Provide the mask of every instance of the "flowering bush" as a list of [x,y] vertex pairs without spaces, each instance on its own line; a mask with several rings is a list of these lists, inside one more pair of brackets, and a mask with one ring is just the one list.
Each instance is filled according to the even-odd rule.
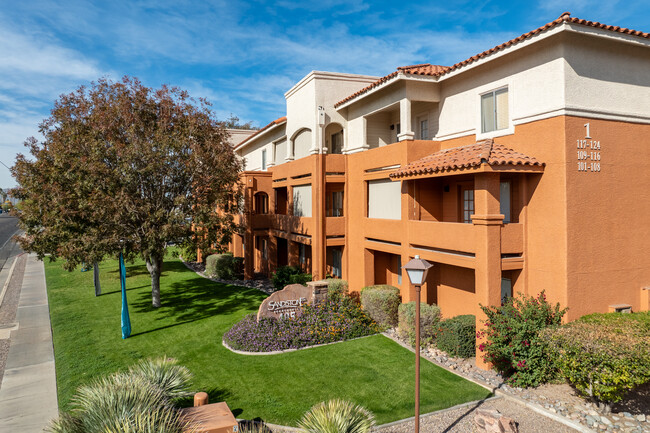
[[248,315],[229,330],[224,336],[224,341],[234,349],[255,352],[265,352],[300,348],[313,345],[340,341],[374,334],[379,332],[378,325],[361,310],[360,306],[349,297],[342,297],[339,301],[328,300],[316,305],[306,305],[301,314],[294,318],[284,318],[280,319],[262,318],[258,323],[254,314]]
[[507,377],[512,384],[523,387],[536,386],[553,378],[557,372],[552,358],[548,353],[548,345],[540,338],[539,333],[544,328],[560,325],[562,316],[566,313],[566,309],[560,309],[559,303],[554,306],[548,303],[543,290],[536,298],[523,296],[509,298],[502,307],[487,307],[480,305],[487,318],[485,325],[486,329],[477,333],[477,337],[486,337],[487,341],[479,345],[479,350],[484,352],[483,359],[493,364],[495,369]]
[[584,394],[607,404],[621,400],[627,391],[637,386],[650,381],[650,312],[629,314],[611,313],[585,316],[576,321],[555,329],[544,330],[542,336],[550,346],[563,376]]

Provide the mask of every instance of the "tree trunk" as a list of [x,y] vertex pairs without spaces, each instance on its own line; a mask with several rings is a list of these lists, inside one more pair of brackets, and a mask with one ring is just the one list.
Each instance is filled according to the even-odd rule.
[[152,303],[153,307],[157,308],[161,306],[160,293],[160,277],[162,269],[162,254],[161,257],[151,256],[146,259],[146,264],[147,268],[150,273],[151,277],[152,295]]

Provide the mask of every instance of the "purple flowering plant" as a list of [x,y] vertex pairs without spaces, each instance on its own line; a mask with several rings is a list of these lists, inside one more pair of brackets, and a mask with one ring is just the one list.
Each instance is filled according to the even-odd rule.
[[313,345],[335,342],[371,335],[379,332],[379,326],[362,310],[360,305],[347,295],[340,298],[329,299],[317,305],[306,305],[297,317],[276,319],[262,317],[258,323],[255,313],[246,316],[232,327],[224,336],[224,340],[232,349],[254,352],[266,352],[300,348]]

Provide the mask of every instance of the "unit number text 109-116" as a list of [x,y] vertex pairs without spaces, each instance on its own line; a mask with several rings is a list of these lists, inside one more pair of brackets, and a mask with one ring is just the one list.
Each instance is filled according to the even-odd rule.
[[585,139],[577,139],[577,149],[578,171],[581,172],[601,172],[601,166],[600,162],[601,158],[600,149],[601,151],[601,145],[600,141],[591,139],[590,132],[590,124],[588,123],[584,125],[586,128],[586,135]]

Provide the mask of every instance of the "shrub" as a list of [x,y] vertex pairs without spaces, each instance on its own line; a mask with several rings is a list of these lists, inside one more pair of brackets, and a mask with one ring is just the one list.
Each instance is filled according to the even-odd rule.
[[96,380],[85,386],[80,387],[72,401],[74,407],[71,412],[63,414],[49,426],[49,431],[56,433],[130,432],[141,431],[155,431],[161,433],[180,433],[184,431],[191,431],[192,427],[187,419],[180,418],[178,410],[172,405],[172,399],[189,393],[187,386],[190,373],[182,367],[178,367],[166,359],[158,361],[145,361],[134,367],[128,373],[118,373]]
[[456,357],[469,358],[475,356],[476,330],[475,315],[462,315],[440,321],[436,334],[435,339],[436,346],[450,355]]
[[196,262],[198,257],[196,247],[188,246],[179,249],[178,253],[184,262]]
[[300,284],[304,285],[308,282],[312,280],[311,274],[302,273],[300,268],[293,266],[283,266],[278,268],[271,278],[273,284],[276,290],[282,290],[286,285],[293,284]]
[[346,340],[374,334],[380,330],[374,321],[362,311],[360,307],[347,296],[336,302],[328,300],[317,305],[307,305],[303,307],[303,311],[295,318],[283,318],[279,319],[261,318],[258,323],[254,314],[249,315],[236,324],[224,335],[224,339],[228,345],[234,349],[255,352],[265,352],[299,348],[314,345]]
[[361,303],[365,311],[381,326],[387,328],[398,326],[398,309],[401,303],[400,290],[394,286],[386,285],[375,285],[366,287],[361,290]]
[[547,330],[541,335],[550,346],[562,375],[582,393],[606,404],[620,401],[628,390],[650,381],[650,313],[636,313],[630,314],[610,313],[589,315],[559,328]]
[[353,403],[338,399],[322,402],[313,406],[309,411],[305,413],[299,424],[303,431],[309,433],[366,433],[370,431],[375,423],[374,417],[372,413],[366,409]]
[[494,368],[508,378],[511,383],[517,386],[525,387],[536,386],[554,378],[557,374],[557,369],[548,353],[548,346],[539,336],[539,332],[545,328],[560,325],[562,316],[566,313],[566,309],[560,309],[559,303],[554,306],[547,302],[543,291],[536,297],[517,296],[509,298],[502,307],[481,307],[487,316],[486,329],[477,333],[479,337],[486,336],[486,342],[479,345],[479,350],[484,352],[483,359],[493,364]]
[[331,278],[327,278],[326,280],[328,284],[328,299],[335,301],[339,300],[348,295],[348,282],[344,280],[340,279]]
[[[438,306],[421,303],[420,322],[420,345],[423,346],[430,344],[434,339],[440,317],[440,309]],[[398,312],[398,335],[404,339],[408,339],[411,345],[415,346],[415,302],[413,301],[408,303],[399,305]]]
[[214,254],[207,257],[206,262],[206,269],[205,271],[208,276],[226,280],[235,280],[243,278],[243,258],[239,257],[235,257],[230,253],[223,254]]

